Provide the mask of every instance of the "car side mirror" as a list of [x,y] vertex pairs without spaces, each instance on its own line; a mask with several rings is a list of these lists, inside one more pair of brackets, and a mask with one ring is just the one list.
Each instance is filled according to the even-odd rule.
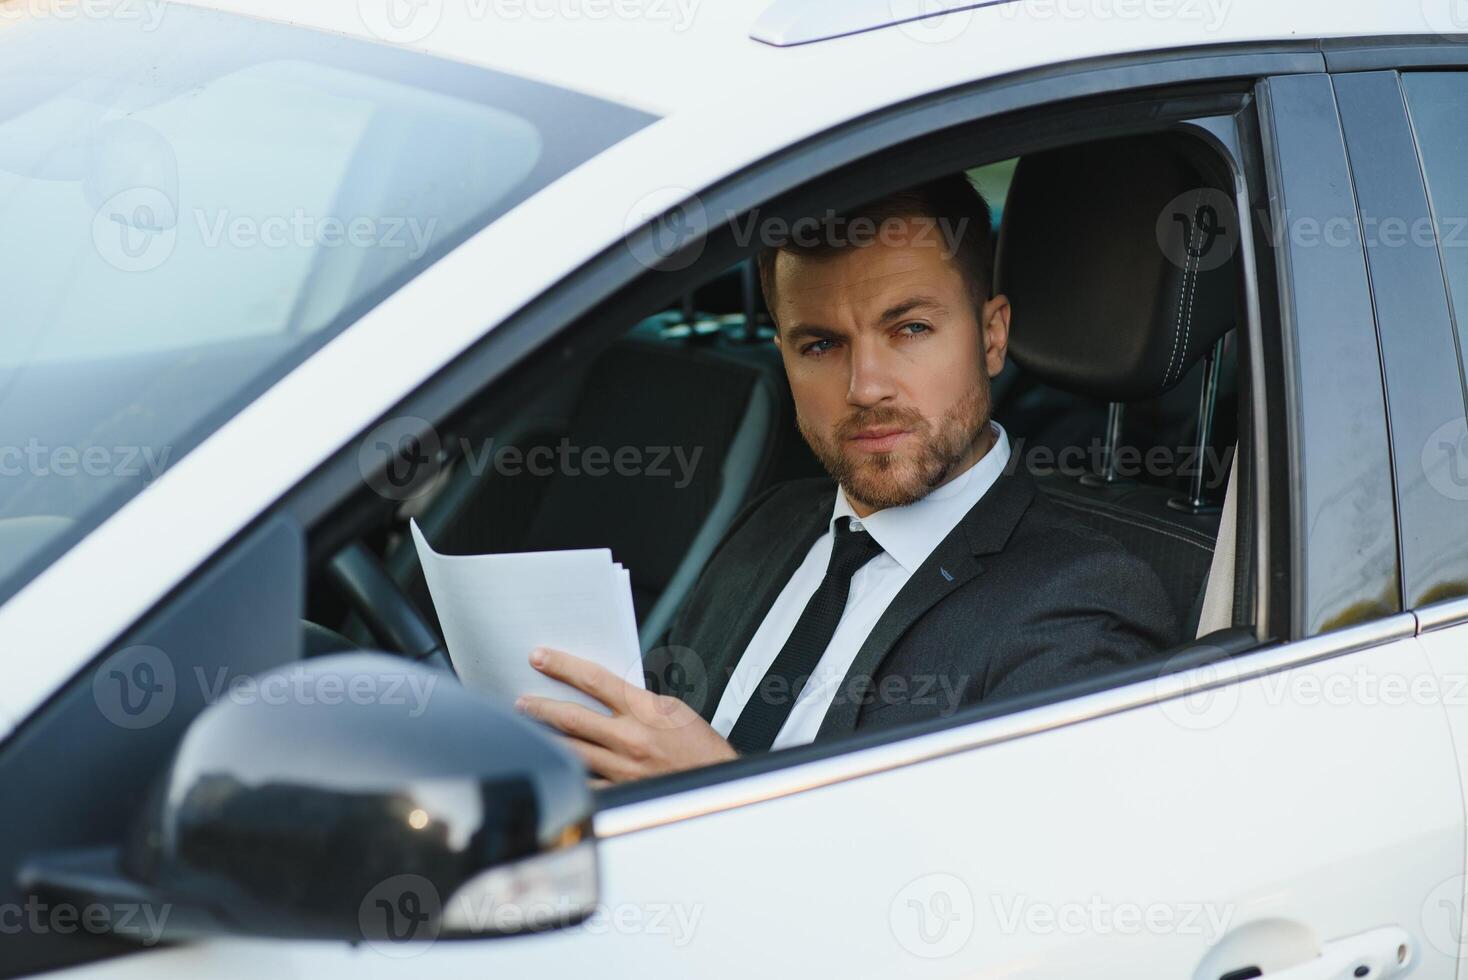
[[574,923],[592,914],[598,894],[591,793],[581,762],[538,725],[462,687],[451,674],[387,655],[353,653],[316,658],[268,671],[206,709],[191,723],[123,848],[39,856],[22,873],[28,888],[78,902],[126,899],[168,906],[163,940],[225,934],[392,943],[540,930]]

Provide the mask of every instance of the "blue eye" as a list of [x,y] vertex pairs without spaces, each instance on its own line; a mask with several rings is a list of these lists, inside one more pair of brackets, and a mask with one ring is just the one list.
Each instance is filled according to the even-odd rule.
[[802,354],[816,356],[824,353],[831,348],[821,345],[834,345],[834,341],[824,339],[815,341],[807,345],[802,348]]
[[921,333],[930,332],[931,327],[925,323],[915,321],[906,323],[899,327],[899,331],[907,331],[912,328],[912,332],[908,333],[908,336],[914,336]]

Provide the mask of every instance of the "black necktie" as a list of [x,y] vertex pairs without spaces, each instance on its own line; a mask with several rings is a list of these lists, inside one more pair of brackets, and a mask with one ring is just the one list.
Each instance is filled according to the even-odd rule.
[[740,754],[768,750],[791,711],[800,691],[830,643],[845,609],[851,579],[855,572],[883,550],[865,529],[850,529],[851,518],[843,517],[836,521],[831,557],[824,578],[809,600],[790,635],[757,688],[752,694],[729,734],[728,741]]

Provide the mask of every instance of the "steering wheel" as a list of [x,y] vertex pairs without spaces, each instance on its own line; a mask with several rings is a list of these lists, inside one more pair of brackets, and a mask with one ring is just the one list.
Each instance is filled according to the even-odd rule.
[[355,613],[359,615],[374,639],[390,652],[410,659],[450,668],[444,644],[437,632],[395,579],[390,576],[377,556],[358,540],[345,547],[329,561],[326,571],[327,579]]

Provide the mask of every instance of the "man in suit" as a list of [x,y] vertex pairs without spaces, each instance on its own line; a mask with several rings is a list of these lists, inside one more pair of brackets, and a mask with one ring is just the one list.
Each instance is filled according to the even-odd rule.
[[1179,641],[1177,625],[1157,576],[1142,560],[1046,503],[1012,456],[1008,435],[990,416],[990,381],[1004,366],[1012,310],[1004,295],[991,295],[992,242],[988,206],[961,174],[895,194],[807,229],[759,256],[761,282],[792,391],[799,430],[832,478],[775,485],[744,510],[711,558],[662,647],[648,656],[648,674],[662,689],[643,690],[565,651],[535,650],[531,664],[601,700],[610,716],[554,699],[524,697],[516,706],[559,730],[592,772],[610,780],[641,778],[863,730],[937,717],[982,701],[1036,691],[1143,659]]

